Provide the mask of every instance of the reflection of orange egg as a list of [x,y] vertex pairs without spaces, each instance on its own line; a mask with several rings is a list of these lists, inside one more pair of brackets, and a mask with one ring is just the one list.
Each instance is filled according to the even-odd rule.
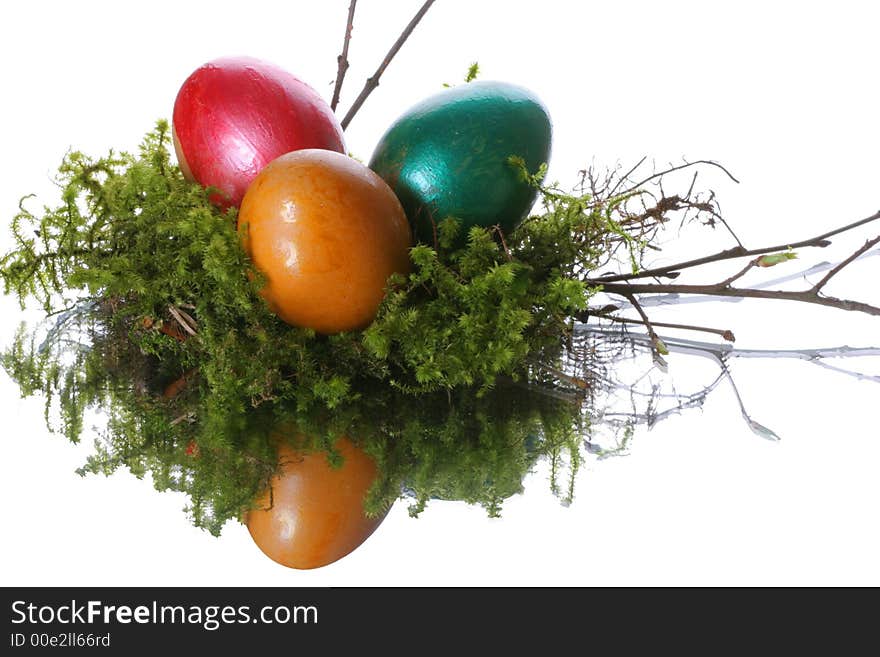
[[408,273],[409,267],[410,228],[398,199],[384,181],[369,169],[351,158],[332,151],[305,149],[283,155],[266,166],[250,185],[240,207],[239,228],[245,246],[254,264],[267,278],[262,293],[271,307],[285,322],[327,334],[363,328],[372,321],[383,298],[387,279],[393,273]]
[[279,448],[280,471],[271,479],[269,488],[257,501],[254,509],[248,512],[247,525],[253,539],[259,548],[274,561],[291,568],[308,569],[324,566],[344,557],[363,543],[385,518],[366,518],[363,509],[363,501],[378,472],[372,458],[346,438],[341,438],[335,446],[345,460],[340,468],[332,468],[323,452],[302,453],[285,444]]

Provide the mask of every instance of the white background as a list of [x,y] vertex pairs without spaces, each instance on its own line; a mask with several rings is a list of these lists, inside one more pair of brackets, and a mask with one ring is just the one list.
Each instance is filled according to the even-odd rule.
[[[73,472],[90,450],[89,440],[76,447],[44,430],[41,399],[20,400],[16,386],[0,374],[0,494],[5,506],[0,582],[5,585],[97,585],[742,584],[880,584],[877,506],[880,496],[877,408],[880,387],[804,363],[737,362],[733,370],[751,414],[784,436],[779,444],[761,440],[745,428],[729,388],[721,386],[705,406],[639,434],[628,457],[591,464],[580,479],[573,506],[564,509],[548,492],[546,472],[539,470],[527,482],[527,493],[507,502],[502,520],[488,520],[482,509],[437,502],[415,521],[399,503],[365,546],[333,566],[309,572],[286,570],[261,555],[242,526],[230,523],[219,540],[191,526],[181,510],[186,502],[126,473],[81,479]],[[804,238],[880,209],[876,14],[866,2],[523,2],[438,0],[353,123],[347,137],[349,149],[365,160],[388,123],[411,104],[461,78],[470,62],[479,60],[485,78],[513,81],[536,90],[549,107],[556,127],[552,176],[568,183],[587,164],[631,164],[644,154],[660,162],[713,158],[726,164],[743,182],[738,186],[709,175],[704,182],[717,190],[727,216],[748,246]],[[68,147],[100,155],[109,148],[133,148],[158,117],[169,117],[177,89],[192,69],[219,55],[246,54],[277,62],[330,98],[348,2],[213,2],[97,3],[3,3],[0,9],[0,57],[3,73],[0,215],[5,226],[23,194],[35,192],[48,204],[57,200],[50,175]],[[838,311],[753,302],[679,307],[677,316],[736,330],[740,347],[880,345],[880,320]],[[420,3],[360,0],[341,110],[345,109]],[[873,257],[834,281],[828,292],[877,302],[878,263]],[[670,251],[728,247],[724,234],[694,230],[700,240],[670,234]],[[0,298],[0,337],[6,345],[22,315],[14,299]],[[877,226],[841,243],[838,252],[802,252],[801,265],[842,254],[877,233]],[[686,377],[691,361],[672,358],[671,371]]]

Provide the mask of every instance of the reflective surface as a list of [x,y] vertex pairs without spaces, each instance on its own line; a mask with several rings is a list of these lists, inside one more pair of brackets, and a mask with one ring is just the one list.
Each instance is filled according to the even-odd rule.
[[[245,527],[232,521],[219,539],[193,527],[181,509],[189,503],[185,493],[155,493],[151,476],[78,477],[74,472],[93,450],[94,431],[76,447],[45,431],[42,399],[21,399],[18,385],[0,376],[4,421],[0,481],[9,506],[0,580],[9,585],[368,585],[879,584],[880,537],[875,519],[880,490],[875,385],[798,360],[741,359],[729,363],[749,413],[783,437],[781,442],[762,441],[744,426],[730,384],[723,380],[703,411],[682,412],[637,433],[627,456],[584,465],[573,503],[564,509],[547,485],[551,462],[542,460],[524,481],[525,494],[507,498],[501,520],[487,519],[485,511],[460,502],[432,502],[419,519],[409,518],[405,501],[394,506],[379,531],[349,556],[325,568],[302,572],[283,568],[259,554]],[[353,153],[368,158],[380,134],[408,106],[461,76],[470,60],[478,58],[488,76],[520,82],[538,92],[553,112],[556,135],[553,176],[567,180],[588,163],[632,165],[646,154],[661,166],[682,156],[714,158],[730,167],[743,184],[716,183],[725,213],[746,245],[802,238],[873,212],[877,206],[876,27],[870,3],[851,3],[845,12],[834,6],[803,5],[793,31],[790,10],[766,3],[704,6],[674,0],[668,3],[544,3],[539,11],[521,10],[503,2],[469,3],[466,17],[437,3],[391,66],[355,121],[348,139]],[[58,4],[49,22],[38,3],[9,5],[17,26],[2,43],[10,88],[27,90],[28,102],[6,104],[8,131],[1,194],[7,220],[23,193],[55,194],[47,172],[70,144],[92,153],[129,143],[168,111],[169,100],[192,68],[218,52],[266,52],[329,95],[348,1],[312,3],[308,10],[267,2],[218,7],[236,19],[207,23],[203,5],[158,0],[152,12],[85,12],[79,3]],[[657,318],[733,329],[741,347],[877,345],[876,326],[846,312],[803,312],[786,303],[749,303],[693,307]],[[345,109],[415,9],[408,3],[390,3],[377,12],[362,3],[341,105]],[[678,387],[701,372],[708,384],[719,374],[712,362],[672,356],[669,377]],[[857,286],[876,295],[875,257],[828,292],[862,298]],[[729,235],[696,228],[697,247],[716,250],[730,247]],[[14,299],[2,298],[5,345],[22,315]],[[144,35],[166,35],[176,48],[138,47],[131,25]],[[83,61],[100,62],[106,75],[83,77]],[[804,265],[834,257],[823,250],[800,254]],[[590,27],[626,25],[625,48],[619,30]],[[658,43],[657,34],[688,35]],[[676,257],[658,252],[661,264]],[[118,48],[107,58],[108,41]]]
[[309,569],[327,565],[345,556],[364,542],[382,522],[388,509],[376,513],[375,517],[366,517],[364,498],[375,481],[377,473],[374,459],[346,438],[342,438],[334,444],[335,457],[343,461],[334,468],[325,452],[298,450],[289,443],[295,436],[278,434],[280,444],[278,450],[279,470],[271,479],[267,488],[246,516],[247,527],[256,545],[269,557],[282,565],[297,569]]

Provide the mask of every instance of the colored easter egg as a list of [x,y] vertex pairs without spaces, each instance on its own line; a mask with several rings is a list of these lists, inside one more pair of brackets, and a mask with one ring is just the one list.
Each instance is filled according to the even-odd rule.
[[269,163],[254,180],[243,199],[239,214],[239,233],[255,267],[265,275],[266,283],[261,292],[272,310],[287,323],[326,334],[363,328],[373,320],[384,296],[387,280],[394,273],[409,273],[411,236],[407,219],[397,198],[385,182],[366,166],[347,156],[332,151],[308,149],[286,154]]
[[537,189],[522,180],[516,168],[509,161],[511,156],[521,157],[531,173],[550,159],[552,128],[547,110],[533,93],[521,87],[501,82],[485,81],[470,83],[446,90],[419,103],[394,122],[381,139],[370,161],[370,166],[391,186],[403,205],[417,238],[428,244],[434,243],[436,223],[449,216],[459,218],[466,231],[471,226],[501,226],[506,233],[514,229],[527,215],[536,198]]
[[173,114],[173,138],[179,164],[185,176],[203,185],[217,188],[220,192],[213,200],[223,207],[239,205],[249,184],[266,164],[282,154],[299,149],[314,148],[345,152],[342,130],[329,105],[309,86],[291,74],[272,64],[249,57],[219,58],[200,67],[185,80],[176,97]]

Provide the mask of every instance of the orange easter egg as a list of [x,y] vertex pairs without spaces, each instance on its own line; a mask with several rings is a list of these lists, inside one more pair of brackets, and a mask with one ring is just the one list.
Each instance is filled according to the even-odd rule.
[[285,154],[269,163],[255,179],[246,192],[239,213],[239,232],[255,267],[265,275],[266,283],[261,292],[272,310],[287,323],[327,334],[364,328],[374,319],[385,292],[387,280],[394,273],[409,273],[411,235],[406,216],[395,194],[379,176],[352,158],[328,150],[306,149]]

